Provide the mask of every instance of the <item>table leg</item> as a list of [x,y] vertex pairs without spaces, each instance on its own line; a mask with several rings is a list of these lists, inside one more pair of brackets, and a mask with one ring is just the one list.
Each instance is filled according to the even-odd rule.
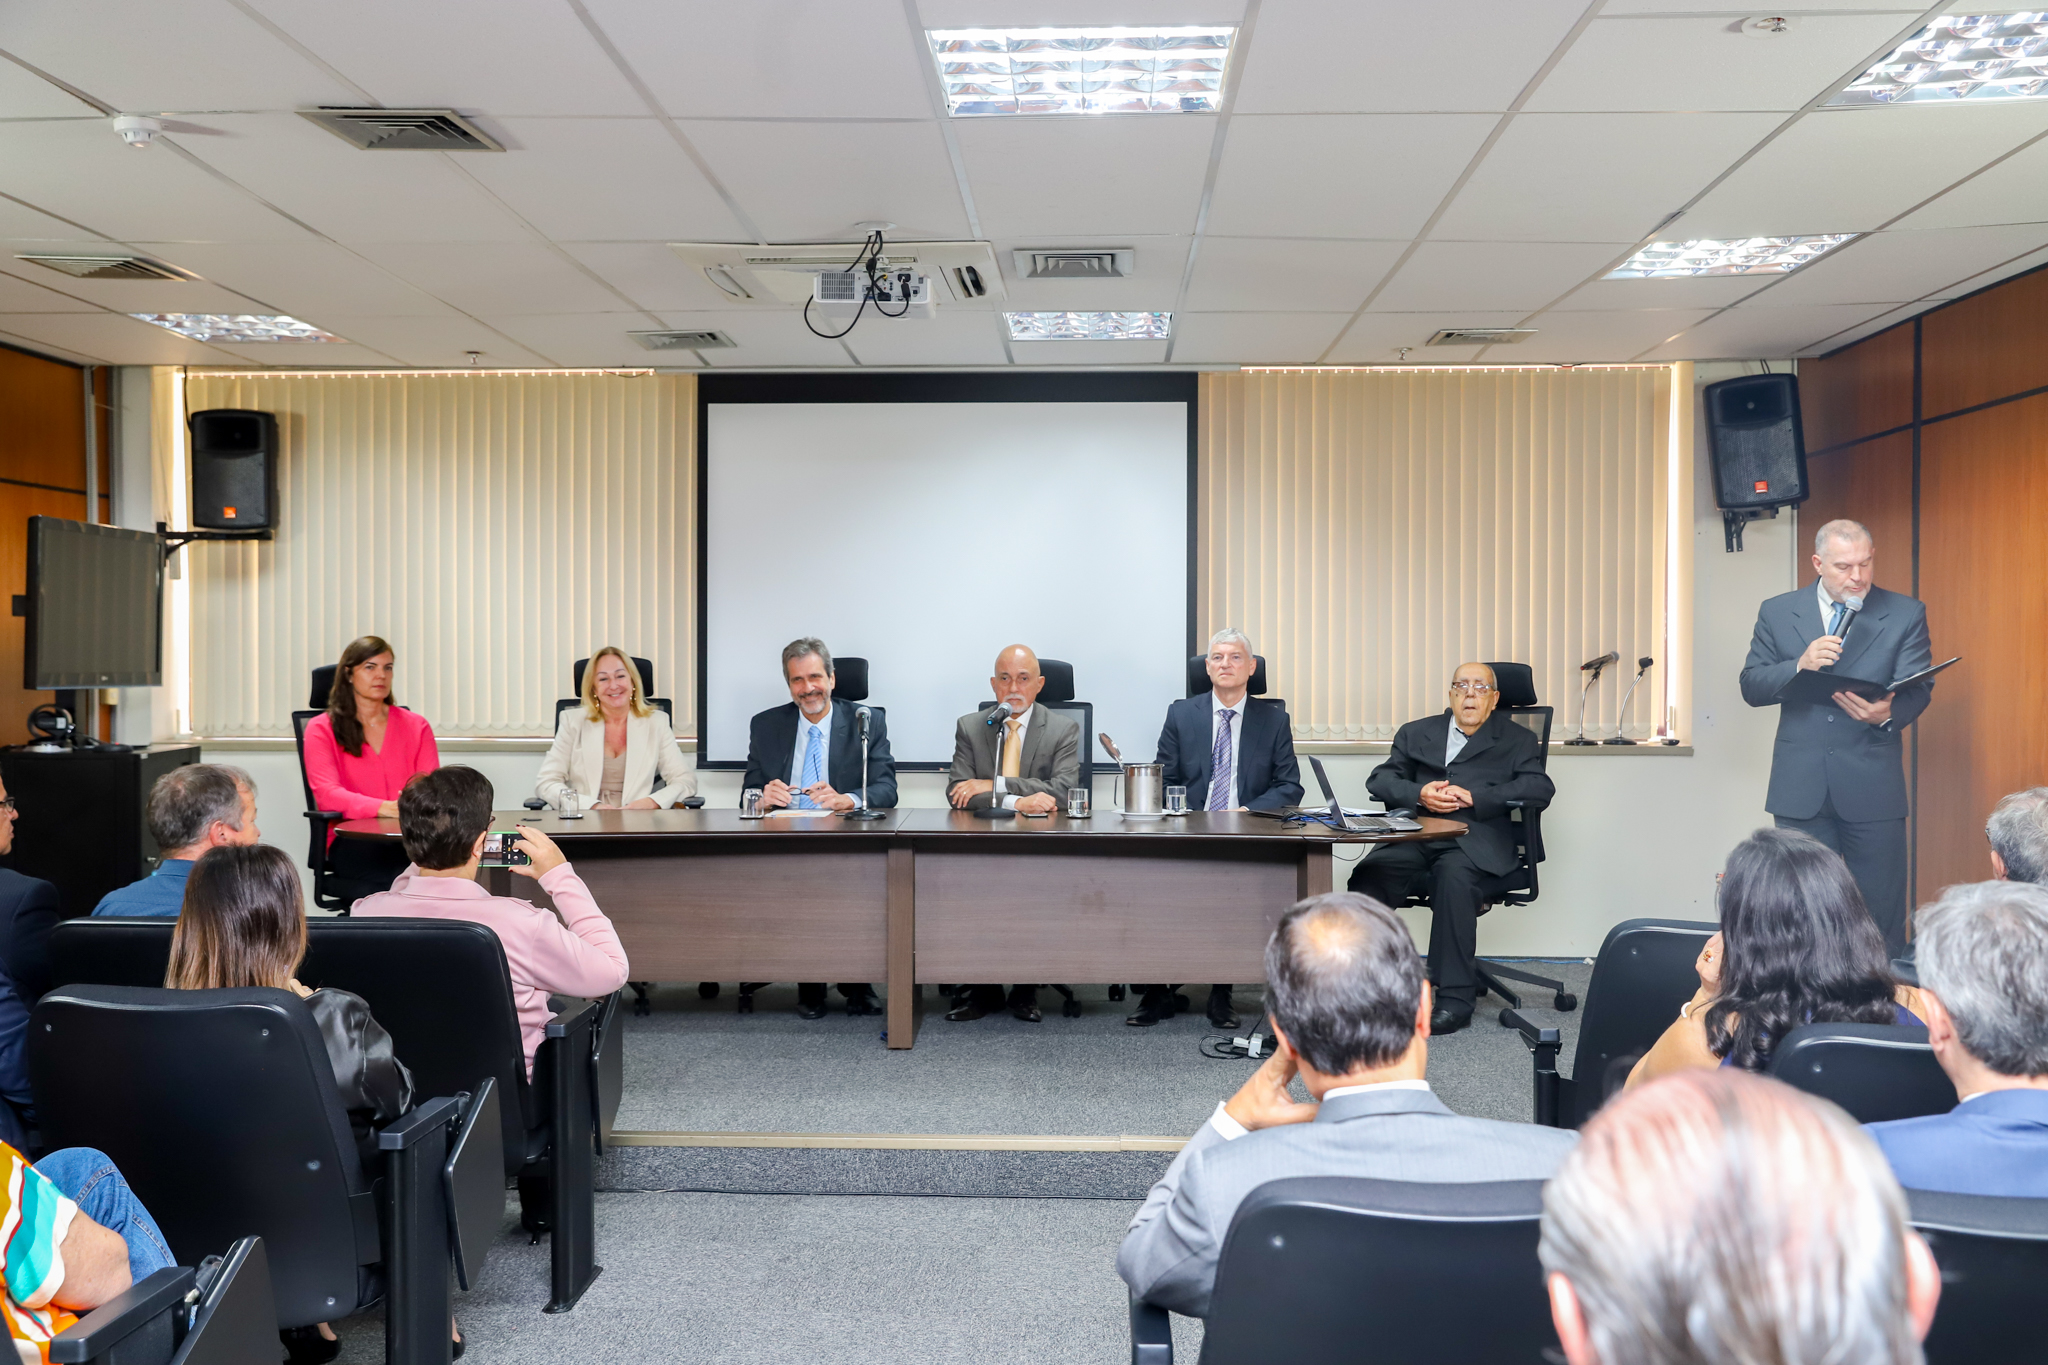
[[909,846],[889,848],[887,855],[887,927],[886,931],[887,1045],[889,1049],[908,1049],[913,1046],[917,1023],[915,973],[914,852]]
[[1333,889],[1334,862],[1332,844],[1327,842],[1306,842],[1304,850],[1304,859],[1298,869],[1297,894],[1301,899],[1330,893]]

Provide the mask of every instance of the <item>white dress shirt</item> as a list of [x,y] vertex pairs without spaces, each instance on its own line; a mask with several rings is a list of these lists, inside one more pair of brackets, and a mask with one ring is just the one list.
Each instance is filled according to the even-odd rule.
[[833,724],[836,717],[836,707],[829,707],[821,722],[812,723],[799,709],[799,722],[792,754],[790,773],[786,780],[793,793],[803,791],[802,775],[805,755],[813,729],[819,732],[822,751],[821,781],[830,783],[830,752]]
[[[1820,618],[1823,629],[1825,631],[1838,601],[1830,596],[1823,581],[1817,580],[1816,589],[1820,612]],[[1856,613],[1849,614],[1849,620],[1853,620]],[[1845,630],[1849,621],[1845,621]]]
[[1221,724],[1216,712],[1228,710],[1236,714],[1231,724],[1231,779],[1234,790],[1227,794],[1229,798],[1227,805],[1233,807],[1242,803],[1236,797],[1242,789],[1240,758],[1245,710],[1248,700],[1248,692],[1233,705],[1227,706],[1217,703],[1212,689],[1210,709],[1211,733],[1210,753],[1213,758],[1217,726]]
[[[993,780],[993,791],[1001,809],[1015,810],[1019,797],[1008,793],[1005,779],[1000,773],[1004,745],[1007,741],[1008,725],[1006,721],[997,726],[998,736],[995,767],[998,771]],[[1028,707],[1012,718],[1018,722],[1016,731],[1019,757],[1021,767],[1023,749],[1033,709]]]
[[[1388,1090],[1430,1090],[1429,1083],[1423,1079],[1401,1080],[1333,1088],[1325,1093],[1319,1103],[1347,1095]],[[1224,1140],[1234,1140],[1251,1132],[1226,1112],[1226,1102],[1220,1102],[1208,1122]]]
[[1471,738],[1463,731],[1454,716],[1448,728],[1445,761],[1446,770],[1455,761]]

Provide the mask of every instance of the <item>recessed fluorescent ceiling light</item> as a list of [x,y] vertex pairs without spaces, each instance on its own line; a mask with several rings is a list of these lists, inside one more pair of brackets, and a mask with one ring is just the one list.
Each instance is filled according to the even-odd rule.
[[154,313],[129,315],[195,340],[243,343],[267,342],[343,342],[342,338],[290,317],[281,315],[243,315]]
[[2048,98],[2048,11],[2023,12],[1940,16],[1827,102],[1832,106]]
[[945,91],[949,115],[958,116],[1214,112],[1219,104],[1227,56],[1235,29],[1230,27],[963,29],[926,31]]
[[1843,234],[1651,243],[1605,277],[1611,279],[1666,278],[1787,273],[1804,265],[1861,234]]
[[1010,339],[1020,341],[1055,340],[1164,340],[1170,336],[1172,314],[1168,312],[1046,312],[1006,312]]

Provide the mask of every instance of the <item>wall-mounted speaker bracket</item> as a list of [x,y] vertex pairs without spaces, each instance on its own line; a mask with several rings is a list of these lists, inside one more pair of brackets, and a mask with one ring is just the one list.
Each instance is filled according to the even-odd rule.
[[1756,520],[1777,518],[1780,509],[1774,506],[1769,508],[1723,509],[1725,549],[1729,554],[1744,550],[1743,537],[1746,524]]
[[163,558],[167,562],[174,553],[189,543],[201,541],[271,541],[275,539],[274,529],[251,530],[246,532],[202,530],[172,531],[165,522],[157,522],[156,531],[163,548]]

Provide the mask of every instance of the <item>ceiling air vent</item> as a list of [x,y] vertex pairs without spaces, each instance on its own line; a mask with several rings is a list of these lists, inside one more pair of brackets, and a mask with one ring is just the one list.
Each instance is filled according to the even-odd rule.
[[1433,335],[1426,344],[1434,346],[1475,346],[1519,343],[1536,334],[1537,328],[1480,328],[1443,329]]
[[737,343],[724,333],[717,331],[635,331],[627,333],[641,346],[651,351],[666,350],[700,350],[736,348]]
[[122,254],[93,255],[24,253],[17,255],[17,259],[29,261],[77,278],[100,279],[193,281],[200,277],[186,271],[142,256]]
[[362,150],[501,151],[505,148],[453,109],[412,108],[402,109],[322,107],[297,111],[302,116]]
[[1087,249],[1019,249],[1012,252],[1014,265],[1020,277],[1028,279],[1059,279],[1063,280],[1129,277],[1134,271],[1135,250],[1127,248],[1091,248]]

